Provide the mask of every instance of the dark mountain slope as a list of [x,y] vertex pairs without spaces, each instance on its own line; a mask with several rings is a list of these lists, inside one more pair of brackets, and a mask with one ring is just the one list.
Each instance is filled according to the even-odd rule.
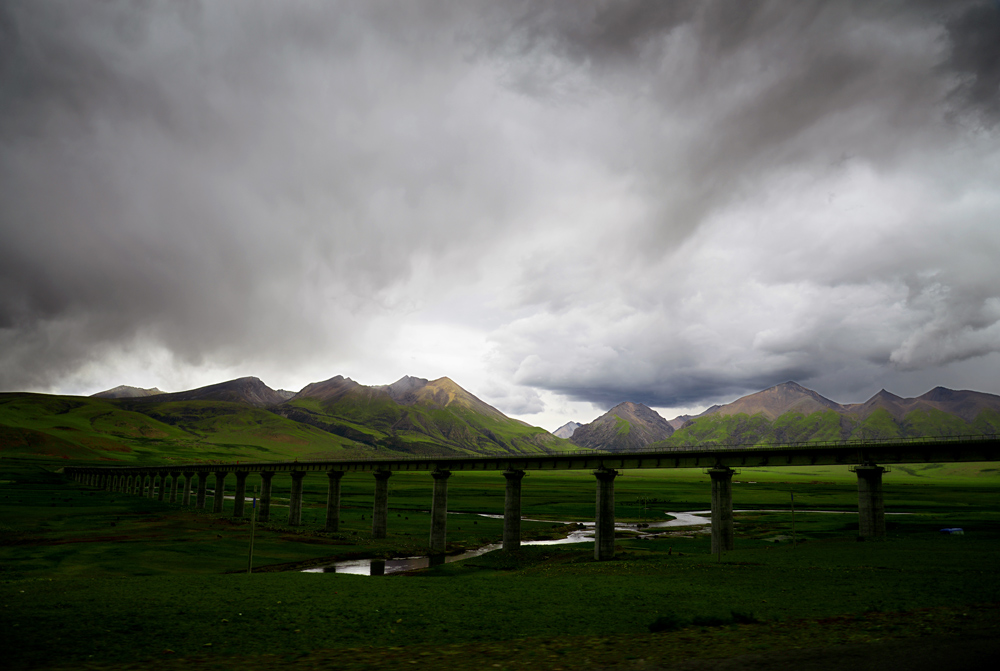
[[673,428],[656,412],[644,405],[631,402],[625,402],[616,406],[590,423],[577,428],[572,436],[571,441],[579,446],[610,451],[627,451],[643,448],[651,443],[664,440],[673,433]]

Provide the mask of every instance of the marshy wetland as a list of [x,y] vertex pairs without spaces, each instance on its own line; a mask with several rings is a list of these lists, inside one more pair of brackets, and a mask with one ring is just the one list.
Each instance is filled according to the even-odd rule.
[[[857,479],[845,468],[746,469],[733,480],[737,550],[716,557],[703,526],[619,529],[614,560],[594,562],[592,543],[525,546],[516,555],[498,551],[413,572],[380,577],[302,572],[338,560],[424,555],[428,543],[430,484],[427,473],[397,474],[391,481],[388,539],[371,538],[371,475],[348,475],[343,478],[341,531],[323,533],[326,478],[306,478],[302,527],[282,526],[282,508],[255,531],[254,574],[246,575],[250,524],[244,520],[79,485],[55,471],[66,462],[0,460],[0,613],[0,645],[10,668],[344,668],[656,668],[687,660],[782,654],[844,645],[878,651],[897,644],[979,645],[1000,632],[1000,477],[990,463],[896,468],[884,481],[886,508],[890,514],[886,541],[857,542]],[[559,539],[594,518],[594,477],[585,472],[530,473],[522,490],[523,538]],[[709,499],[708,476],[692,471],[626,471],[616,482],[616,520],[639,526],[667,520],[666,512],[704,511]],[[461,473],[449,482],[448,551],[456,553],[498,542],[505,483],[496,473]],[[963,536],[941,534],[944,527],[963,527]],[[288,491],[288,484],[277,475],[275,492]],[[794,533],[789,505],[790,492],[795,494]]]

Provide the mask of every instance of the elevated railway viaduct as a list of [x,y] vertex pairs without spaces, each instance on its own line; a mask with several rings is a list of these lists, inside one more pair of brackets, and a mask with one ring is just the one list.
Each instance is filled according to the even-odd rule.
[[373,536],[386,537],[388,516],[388,480],[395,471],[427,471],[432,477],[430,548],[437,553],[446,549],[447,482],[452,473],[466,471],[498,471],[506,480],[503,541],[505,551],[520,545],[521,481],[527,471],[562,470],[591,470],[596,479],[595,559],[602,560],[614,557],[614,479],[624,469],[702,468],[711,479],[711,528],[713,553],[731,550],[734,544],[731,481],[736,468],[801,466],[806,465],[847,465],[857,474],[860,538],[885,537],[885,517],[881,477],[889,464],[1000,461],[1000,440],[995,435],[922,438],[888,441],[812,442],[763,447],[729,446],[689,447],[621,453],[595,451],[534,455],[410,457],[403,455],[339,460],[143,466],[66,467],[65,472],[78,481],[97,488],[163,500],[169,487],[169,502],[190,505],[194,475],[198,476],[194,505],[204,509],[209,476],[215,476],[213,512],[223,513],[225,482],[231,473],[235,478],[233,517],[244,517],[247,476],[255,473],[261,480],[259,520],[269,521],[273,478],[276,472],[289,472],[292,482],[289,497],[289,526],[301,524],[302,482],[308,474],[326,474],[329,482],[325,530],[336,532],[340,524],[340,480],[346,472],[370,472],[374,477]]

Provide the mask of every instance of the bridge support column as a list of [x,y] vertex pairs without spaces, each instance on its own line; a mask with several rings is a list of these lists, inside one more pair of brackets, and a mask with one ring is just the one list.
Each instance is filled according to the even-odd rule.
[[431,473],[433,480],[433,490],[431,510],[430,548],[432,552],[446,552],[447,495],[447,481],[452,472],[445,470],[436,470]]
[[392,475],[391,471],[383,471],[379,470],[374,472],[375,482],[375,494],[372,521],[372,532],[373,538],[380,539],[386,538],[387,532],[388,506],[388,479]]
[[244,517],[246,492],[246,480],[249,473],[239,471],[235,473],[236,480],[235,491],[235,496],[233,512],[233,517],[238,518]]
[[886,535],[884,502],[882,486],[882,476],[886,469],[876,465],[865,465],[856,467],[855,471],[857,475],[858,485],[859,537],[865,539],[883,539]]
[[261,471],[260,475],[262,483],[260,498],[260,507],[258,515],[258,521],[264,523],[269,522],[272,485],[272,480],[275,473],[272,471]]
[[133,494],[141,497],[143,495],[144,487],[144,475],[137,474],[133,481]]
[[340,514],[341,482],[344,471],[330,471],[327,474],[329,479],[325,531],[329,532],[339,532]]
[[169,499],[169,503],[177,503],[178,486],[178,482],[180,474],[179,472],[170,472],[171,480],[171,491]]
[[507,551],[514,551],[520,547],[521,525],[521,490],[522,480],[525,474],[524,470],[509,469],[503,472],[506,481],[504,515],[504,524],[502,542],[502,550]]
[[619,473],[612,469],[606,469],[602,467],[593,473],[597,479],[594,560],[608,560],[614,558],[615,534],[614,480]]
[[156,476],[154,472],[149,475],[149,483],[147,492],[146,497],[153,500],[155,493],[155,484]]
[[124,493],[128,494],[132,494],[133,488],[133,474],[126,474],[124,482]]
[[303,486],[302,482],[306,474],[305,472],[298,471],[294,471],[290,473],[292,481],[290,494],[288,526],[297,526],[301,525],[301,514],[302,506]]
[[228,471],[215,471],[215,484],[213,502],[213,513],[222,513],[224,505],[225,479],[228,474]]
[[163,501],[165,497],[166,487],[166,473],[160,473],[157,478],[158,482],[157,499],[159,501]]
[[196,509],[204,509],[206,505],[207,485],[209,474],[206,470],[198,473],[198,483],[196,495]]
[[727,467],[716,467],[708,470],[711,480],[711,554],[717,554],[734,550],[734,524],[732,508],[732,478],[734,471]]
[[182,505],[184,506],[189,506],[191,499],[192,481],[194,474],[193,472],[183,472],[184,480],[183,496]]

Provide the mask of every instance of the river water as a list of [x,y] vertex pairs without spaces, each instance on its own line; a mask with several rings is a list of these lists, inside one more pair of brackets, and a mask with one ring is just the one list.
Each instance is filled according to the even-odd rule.
[[[304,572],[319,573],[344,573],[371,576],[383,575],[414,570],[475,557],[500,548],[501,544],[495,543],[454,555],[446,555],[396,558],[387,560],[365,559],[340,561],[327,565],[305,569]],[[671,527],[705,526],[709,525],[710,510],[690,512],[674,512],[664,513],[672,519],[656,522],[643,523],[641,527],[636,524],[615,524],[616,530],[627,530],[640,533],[640,538],[643,531]],[[589,522],[577,523],[582,527],[569,533],[565,538],[552,540],[522,541],[522,545],[555,545],[588,542],[594,540],[594,522]],[[569,524],[572,522],[561,522],[550,520],[536,520],[524,518],[525,521],[549,522],[553,524]],[[502,519],[502,515],[492,515],[482,514],[477,516]]]

